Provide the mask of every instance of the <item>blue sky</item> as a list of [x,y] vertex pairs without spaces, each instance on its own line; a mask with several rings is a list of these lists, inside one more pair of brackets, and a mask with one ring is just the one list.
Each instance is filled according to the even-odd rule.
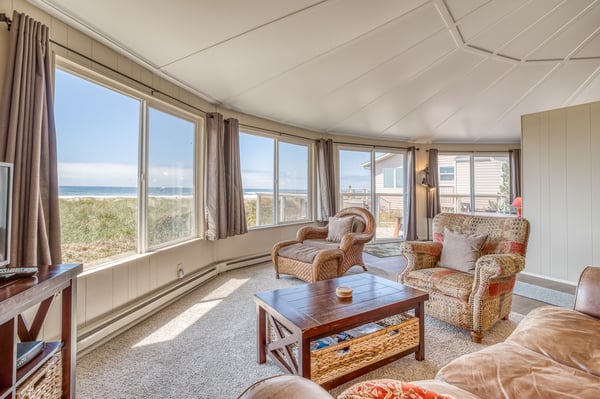
[[[57,69],[55,91],[55,113],[57,136],[60,185],[91,186],[121,186],[136,187],[138,178],[138,162],[141,102],[135,99],[93,83],[61,70]],[[150,108],[149,115],[149,143],[148,156],[150,168],[149,175],[150,186],[176,186],[191,187],[193,180],[193,123],[171,115],[156,109]]]

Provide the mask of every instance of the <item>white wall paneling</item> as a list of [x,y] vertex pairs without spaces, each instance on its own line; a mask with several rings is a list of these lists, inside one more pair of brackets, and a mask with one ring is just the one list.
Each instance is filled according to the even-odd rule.
[[532,228],[525,272],[561,281],[576,283],[583,268],[589,265],[600,264],[600,212],[595,207],[600,194],[600,161],[596,155],[600,153],[600,102],[591,103],[522,116],[523,184],[523,216],[530,220]]

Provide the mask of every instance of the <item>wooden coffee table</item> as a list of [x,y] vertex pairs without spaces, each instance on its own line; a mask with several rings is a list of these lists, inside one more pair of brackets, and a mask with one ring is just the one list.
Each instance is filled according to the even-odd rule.
[[[311,342],[324,337],[409,311],[414,309],[414,317],[418,317],[418,337],[414,337],[414,345],[408,349],[386,355],[372,363],[352,369],[325,381],[318,381],[324,388],[328,389],[411,353],[415,353],[416,360],[424,360],[424,303],[428,298],[428,293],[367,273],[362,273],[255,294],[257,310],[258,362],[265,363],[268,356],[286,372],[311,378]],[[353,295],[351,299],[341,299],[336,296],[336,289],[339,285],[353,288]],[[417,321],[413,319],[414,331],[416,335]],[[401,328],[390,333],[404,333]]]

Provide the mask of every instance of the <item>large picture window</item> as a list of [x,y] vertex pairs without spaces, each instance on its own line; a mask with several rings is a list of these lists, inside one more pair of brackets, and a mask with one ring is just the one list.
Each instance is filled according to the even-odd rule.
[[509,190],[509,159],[508,154],[438,154],[440,194],[440,201],[443,212],[492,213],[510,213]]
[[376,225],[375,238],[380,241],[385,240],[396,240],[404,238],[404,229],[403,225],[405,205],[404,177],[405,151],[388,152],[378,151],[374,149],[363,149],[358,148],[338,148],[339,166],[339,198],[340,208],[355,206],[363,207],[371,211],[375,217]]
[[[81,262],[88,266],[94,266],[196,236],[195,209],[194,159],[197,128],[200,118],[182,117],[183,112],[155,107],[149,100],[132,92],[126,93],[107,82],[88,79],[85,72],[77,73],[57,68],[55,72],[55,113],[57,137],[58,170],[63,258],[64,262]],[[147,115],[146,123],[142,123],[143,115]]]
[[148,244],[150,248],[181,239],[192,237],[194,233],[194,172],[195,123],[150,107],[149,111],[148,134],[148,149],[147,232]]
[[245,207],[247,222],[249,228],[310,220],[311,216],[309,171],[310,171],[311,148],[309,144],[289,141],[254,133],[240,132],[240,158]]

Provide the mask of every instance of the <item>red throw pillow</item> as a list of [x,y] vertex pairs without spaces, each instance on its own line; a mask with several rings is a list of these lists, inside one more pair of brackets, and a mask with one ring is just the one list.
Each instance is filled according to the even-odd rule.
[[452,397],[427,390],[416,385],[396,380],[388,379],[379,379],[377,380],[371,380],[355,384],[339,395],[337,399],[452,399]]

